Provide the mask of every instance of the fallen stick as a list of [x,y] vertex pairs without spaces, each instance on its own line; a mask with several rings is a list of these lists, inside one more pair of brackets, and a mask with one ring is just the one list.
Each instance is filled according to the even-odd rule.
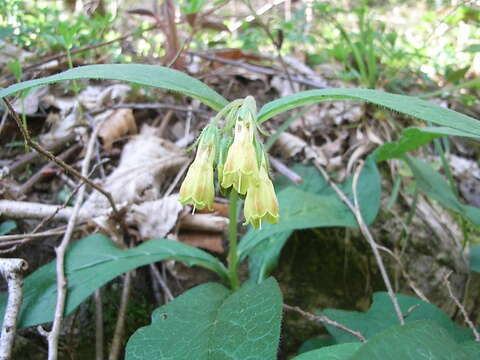
[[10,359],[13,347],[17,324],[17,320],[22,301],[22,291],[23,273],[28,267],[27,262],[22,259],[14,258],[16,259],[0,259],[0,272],[7,282],[8,290],[8,299],[4,317],[0,341],[0,360],[6,360]]

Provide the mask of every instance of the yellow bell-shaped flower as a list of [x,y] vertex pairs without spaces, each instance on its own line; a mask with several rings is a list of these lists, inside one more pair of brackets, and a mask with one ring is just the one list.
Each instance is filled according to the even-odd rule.
[[213,164],[215,153],[215,147],[213,142],[205,143],[201,141],[194,161],[189,168],[186,176],[181,186],[179,196],[179,200],[183,205],[190,204],[194,205],[194,209],[202,209],[207,206],[209,210],[213,210],[214,192],[215,194],[214,185]]
[[226,159],[221,170],[221,186],[228,189],[231,185],[239,194],[245,194],[252,183],[256,182],[258,178],[258,163],[255,148],[253,143],[254,133],[254,124],[250,116],[246,120],[238,119],[235,126],[234,140],[228,151]]
[[245,201],[244,206],[245,226],[248,222],[252,224],[254,228],[261,228],[261,224],[264,220],[272,224],[278,223],[279,217],[279,206],[273,185],[269,177],[265,162],[264,161],[259,172],[258,181],[250,184]]

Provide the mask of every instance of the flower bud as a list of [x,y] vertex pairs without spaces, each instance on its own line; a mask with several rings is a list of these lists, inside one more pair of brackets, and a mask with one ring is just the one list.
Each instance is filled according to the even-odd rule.
[[248,222],[252,224],[254,228],[261,228],[261,224],[263,220],[273,224],[277,223],[279,218],[279,206],[273,185],[269,177],[265,161],[264,159],[259,174],[258,181],[250,184],[245,201],[244,206],[245,226]]

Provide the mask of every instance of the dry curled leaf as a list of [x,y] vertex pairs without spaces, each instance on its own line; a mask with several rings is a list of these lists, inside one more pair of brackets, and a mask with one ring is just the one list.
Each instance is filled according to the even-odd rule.
[[87,109],[91,111],[100,109],[111,104],[123,102],[127,97],[131,90],[131,86],[124,84],[113,84],[106,87],[96,86],[89,86],[84,90],[80,94],[78,98],[81,104]]
[[[168,176],[173,176],[188,160],[183,151],[178,148],[171,143],[158,137],[155,128],[148,126],[143,126],[140,134],[135,136],[124,146],[118,166],[103,182],[102,187],[110,193],[117,204],[126,205],[156,200],[160,197],[160,187]],[[90,196],[83,206],[83,210],[89,213],[100,226],[108,218],[110,209],[109,203],[103,195],[95,191]]]
[[112,111],[111,115],[103,122],[99,131],[99,136],[102,140],[105,149],[110,150],[114,141],[118,139],[127,134],[133,134],[137,132],[137,128],[135,118],[132,109],[119,109]]
[[304,150],[308,145],[306,141],[295,135],[285,132],[283,132],[278,138],[276,142],[274,147],[275,151],[277,151],[281,154],[283,158],[288,159],[293,158],[304,151]]
[[165,237],[175,226],[177,222],[179,214],[183,210],[183,206],[179,203],[177,194],[157,200],[144,202],[138,205],[134,204],[130,207],[127,218],[127,222],[132,225],[136,225],[143,239],[148,239]]

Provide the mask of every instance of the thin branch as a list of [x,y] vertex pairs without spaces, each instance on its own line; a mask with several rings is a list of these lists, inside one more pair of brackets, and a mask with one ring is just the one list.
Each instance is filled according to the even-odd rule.
[[[0,213],[4,216],[15,219],[17,218],[42,219],[53,215],[52,220],[68,220],[71,216],[73,211],[72,207],[64,207],[60,205],[52,205],[39,203],[19,201],[9,200],[0,200]],[[88,214],[81,210],[79,217],[82,219],[86,219]]]
[[16,122],[24,138],[28,145],[47,158],[51,161],[55,163],[62,168],[68,173],[73,175],[104,195],[108,200],[117,219],[120,219],[120,216],[117,210],[115,203],[111,194],[96,184],[86,177],[88,170],[85,175],[80,173],[75,169],[61,160],[56,157],[51,153],[43,148],[31,138],[27,129],[23,125],[20,119],[9,101],[5,97],[3,100],[7,107],[10,113]]
[[469,327],[472,331],[476,342],[480,342],[480,335],[478,331],[473,323],[469,317],[464,307],[453,293],[449,279],[453,271],[449,271],[445,276],[444,278],[444,282],[448,290],[450,297],[455,303],[460,310],[463,316],[465,321]]
[[283,308],[289,311],[293,311],[298,313],[309,320],[315,322],[324,324],[329,325],[346,332],[358,338],[362,342],[367,342],[367,339],[359,331],[353,330],[323,315],[322,316],[318,316],[303,310],[298,307],[295,307],[285,304],[284,303]]
[[[64,265],[66,251],[71,239],[85,194],[86,189],[83,185],[78,192],[72,214],[67,224],[67,228],[63,238],[60,244],[56,249],[56,262],[57,284],[57,298],[53,324],[51,330],[48,334],[48,360],[56,360],[58,357],[58,343],[64,315],[67,292],[67,280]],[[96,139],[100,126],[97,126],[91,134],[84,159],[82,163],[81,178],[85,178],[88,174],[89,165],[94,153],[94,147]]]
[[25,238],[40,238],[64,234],[65,230],[65,226],[62,226],[56,230],[52,229],[47,231],[38,233],[20,234],[8,235],[0,236],[0,245],[3,245],[5,243],[10,241],[21,240]]
[[[26,195],[36,183],[40,181],[44,177],[52,170],[55,168],[55,163],[51,161],[45,165],[24,183],[19,187],[18,193],[22,195]],[[72,154],[80,149],[80,144],[75,144],[69,148],[59,155],[58,154],[57,159],[64,161]]]
[[357,186],[360,175],[363,168],[363,162],[361,162],[354,173],[352,186],[354,201],[354,213],[362,233],[371,247],[373,253],[382,276],[384,282],[398,318],[401,325],[405,324],[404,318],[392,285],[381,256],[376,243],[363,218],[358,201],[357,190]]
[[381,246],[377,244],[378,249],[383,251],[389,254],[398,264],[403,275],[411,289],[412,289],[419,298],[428,303],[431,303],[428,299],[416,285],[410,276],[405,269],[404,265],[399,256],[389,249],[383,246]]
[[5,309],[5,313],[0,340],[0,360],[6,360],[10,359],[14,343],[17,324],[17,319],[20,309],[22,301],[22,291],[23,273],[28,267],[27,262],[22,259],[0,259],[0,272],[7,282],[8,290],[8,298],[7,305]]
[[150,264],[150,266],[152,274],[155,278],[155,279],[163,290],[166,301],[164,302],[168,302],[174,299],[174,297],[163,278],[155,264]]
[[126,312],[127,310],[131,287],[131,272],[126,272],[125,276],[121,298],[120,306],[113,338],[109,356],[109,360],[114,360],[118,359],[120,351],[122,339],[124,333]]
[[276,158],[270,155],[269,158],[271,166],[277,170],[280,174],[284,176],[293,183],[297,185],[299,185],[303,183],[304,182],[302,177],[292,170],[282,162]]
[[[12,164],[2,169],[2,173],[0,174],[0,178],[4,176],[18,172],[22,170],[29,164],[36,161],[41,156],[37,151],[32,151],[26,154],[25,154]],[[60,150],[66,144],[75,139],[75,134],[71,134],[58,140],[54,143],[43,147],[48,151],[54,153]],[[7,110],[4,114],[8,115]]]
[[373,252],[389,295],[400,323],[403,326],[405,322],[400,307],[384,265],[383,261],[379,253],[378,248],[368,228],[363,219],[359,206],[357,196],[356,188],[359,176],[363,167],[364,166],[359,166],[354,176],[352,186],[354,198],[354,205],[346,195],[330,178],[319,162],[315,159],[314,164],[324,178],[327,183],[332,187],[339,197],[347,206],[352,212],[356,218],[357,222],[362,233],[371,247]]

